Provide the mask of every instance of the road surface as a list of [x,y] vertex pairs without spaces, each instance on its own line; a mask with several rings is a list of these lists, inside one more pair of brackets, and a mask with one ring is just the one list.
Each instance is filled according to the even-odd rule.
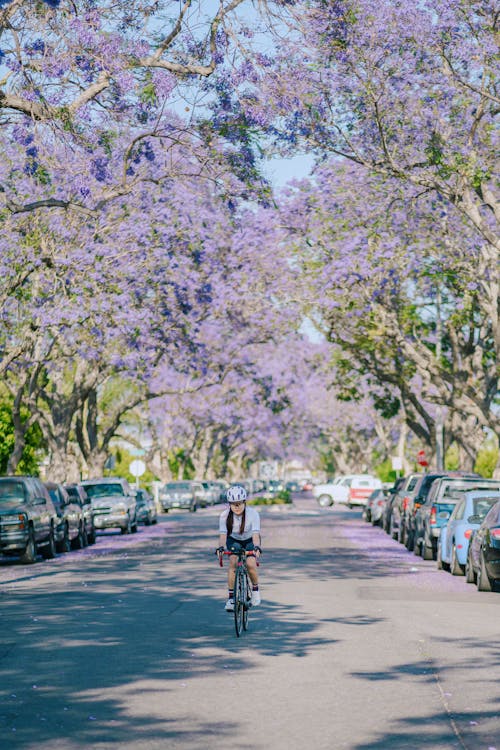
[[311,497],[298,497],[292,509],[262,511],[264,557],[260,569],[263,605],[251,612],[249,632],[236,639],[231,615],[225,612],[226,584],[213,552],[217,542],[217,519],[221,506],[191,514],[181,511],[163,516],[160,523],[127,537],[111,533],[100,535],[96,546],[29,566],[5,560],[0,563],[1,747],[10,750],[177,750],[299,750],[391,750],[401,748],[443,750],[500,750],[500,593],[484,593],[406,551],[381,530],[363,522],[358,511],[342,508],[320,509]]

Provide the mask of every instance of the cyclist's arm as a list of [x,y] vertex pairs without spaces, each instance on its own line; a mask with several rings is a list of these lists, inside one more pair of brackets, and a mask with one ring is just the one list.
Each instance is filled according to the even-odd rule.
[[226,543],[226,534],[220,533],[219,536],[219,547],[224,547],[225,549]]

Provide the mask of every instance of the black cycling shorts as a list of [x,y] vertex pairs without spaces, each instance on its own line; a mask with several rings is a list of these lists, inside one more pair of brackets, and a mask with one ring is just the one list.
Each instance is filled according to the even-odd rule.
[[251,538],[243,540],[235,540],[232,536],[228,535],[226,541],[226,546],[229,551],[236,553],[242,548],[246,551],[254,551],[254,544]]

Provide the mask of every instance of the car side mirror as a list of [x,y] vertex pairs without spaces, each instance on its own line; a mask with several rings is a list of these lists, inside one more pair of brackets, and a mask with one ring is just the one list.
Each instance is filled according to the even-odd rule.
[[37,506],[46,504],[46,499],[43,497],[35,497],[32,504]]
[[467,518],[467,522],[470,523],[481,523],[482,521],[482,517],[478,515],[472,515]]

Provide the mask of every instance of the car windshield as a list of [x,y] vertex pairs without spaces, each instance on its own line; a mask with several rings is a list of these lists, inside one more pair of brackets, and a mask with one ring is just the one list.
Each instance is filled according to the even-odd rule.
[[121,484],[117,483],[113,483],[104,483],[85,485],[85,490],[90,498],[98,498],[108,496],[114,496],[118,495],[123,496],[124,494]]
[[167,491],[190,491],[190,484],[187,482],[172,482],[166,484],[164,489]]
[[16,506],[25,501],[25,493],[24,486],[21,482],[15,481],[5,480],[0,482],[0,508],[16,507]]

